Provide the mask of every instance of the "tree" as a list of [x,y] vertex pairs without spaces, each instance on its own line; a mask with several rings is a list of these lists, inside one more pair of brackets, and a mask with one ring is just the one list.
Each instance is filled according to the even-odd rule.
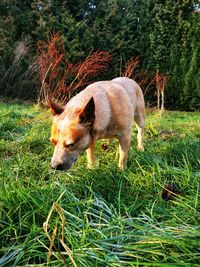
[[[183,73],[183,95],[181,99],[183,107],[188,106],[188,108],[193,110],[196,108],[200,109],[200,45],[199,41],[200,31],[200,14],[198,11],[193,13],[190,21],[187,25],[188,32],[191,34],[190,38],[187,38],[185,42],[187,43],[185,45],[186,47],[182,55],[181,62],[184,66]],[[190,31],[189,29],[188,27],[190,27]]]
[[[148,69],[151,73],[152,71],[157,72],[158,70],[162,73],[166,73],[168,77],[168,81],[166,89],[166,99],[167,97],[166,105],[171,108],[180,107],[181,102],[180,99],[184,95],[183,90],[184,86],[188,91],[192,90],[184,82],[190,60],[191,54],[192,32],[193,24],[197,24],[198,16],[195,17],[191,25],[191,17],[193,16],[196,2],[191,0],[187,1],[177,0],[179,1],[167,0],[163,1],[157,0],[149,0],[147,1],[137,1],[137,14],[140,22],[139,27],[139,43],[141,48],[143,67]],[[186,102],[187,105],[189,109],[189,102]],[[196,85],[197,89],[200,85]],[[195,43],[195,50],[197,46]]]
[[167,76],[159,73],[159,70],[157,70],[155,78],[156,87],[157,91],[157,110],[160,111],[161,116],[162,115],[164,111],[164,103],[165,89],[167,80]]
[[[25,0],[1,0],[0,5],[1,16],[0,21],[0,79],[1,93],[14,96],[27,95],[31,87],[31,95],[35,95],[36,84],[35,77],[31,76],[26,81],[18,79],[34,65],[37,40],[44,40],[49,33],[53,34],[57,32],[63,34],[67,60],[75,64],[85,59],[88,54],[92,49],[111,53],[113,57],[110,68],[95,79],[110,79],[123,74],[123,67],[128,60],[140,56],[139,72],[144,73],[155,74],[158,70],[168,76],[168,80],[165,95],[167,108],[180,108],[195,109],[199,102],[199,40],[199,4],[197,0],[140,0],[71,0],[65,1],[55,0],[33,1]],[[17,44],[23,40],[30,35],[31,46],[27,55],[21,62],[11,80],[6,84],[7,79],[3,78],[13,61]],[[148,94],[147,99],[153,97]]]

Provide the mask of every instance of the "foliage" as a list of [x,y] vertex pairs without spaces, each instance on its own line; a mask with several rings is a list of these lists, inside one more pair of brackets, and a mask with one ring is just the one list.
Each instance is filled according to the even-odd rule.
[[[149,73],[150,76],[158,70],[168,76],[165,97],[166,108],[192,110],[199,109],[200,98],[199,65],[199,46],[200,24],[199,1],[194,0],[182,1],[164,0],[152,0],[144,1],[120,0],[64,1],[53,0],[37,1],[3,0],[0,4],[0,79],[1,95],[14,97],[19,96],[26,98],[36,98],[39,82],[34,68],[36,60],[36,44],[38,40],[45,41],[50,32],[54,34],[58,32],[64,37],[65,55],[67,62],[75,64],[84,60],[91,51],[106,51],[112,55],[112,61],[109,69],[96,77],[97,80],[108,79],[122,75],[125,65],[131,58],[140,57],[140,65],[138,70],[142,73]],[[12,66],[17,44],[27,36],[31,37],[31,48],[26,56],[22,59],[20,64],[12,74],[12,79],[5,79],[8,70]],[[146,101],[154,101],[153,90],[147,90]],[[30,69],[35,71],[28,75],[24,76]]]
[[[190,31],[189,31],[191,35],[189,39],[189,36],[185,42],[190,42],[190,38],[191,38],[191,42],[189,48],[187,44],[185,44],[184,56],[182,56],[181,60],[181,64],[183,64],[185,68],[184,67],[183,74],[184,79],[183,84],[184,87],[183,90],[185,98],[186,99],[182,99],[182,101],[183,105],[187,105],[187,102],[189,102],[189,105],[192,110],[194,110],[196,106],[199,110],[200,96],[200,92],[199,88],[200,80],[200,44],[198,38],[198,36],[200,32],[200,24],[199,13],[194,13],[192,17],[191,22],[195,24],[193,25],[191,33]],[[187,25],[187,31],[189,26],[191,25]],[[186,60],[187,57],[187,62]]]
[[49,37],[47,41],[38,41],[37,46],[37,61],[40,77],[41,84],[41,88],[39,92],[38,101],[39,103],[47,101],[49,97],[59,98],[61,102],[66,104],[70,97],[74,95],[76,91],[84,88],[84,86],[88,85],[90,80],[107,67],[107,65],[111,58],[110,54],[107,52],[95,52],[91,51],[84,61],[76,64],[73,64],[66,60],[63,38],[58,33],[54,35]]
[[[98,142],[96,151],[98,162],[97,166],[92,170],[86,169],[86,158],[83,154],[70,171],[66,172],[59,172],[50,169],[50,159],[54,149],[48,140],[51,120],[48,112],[29,105],[11,104],[0,103],[0,208],[0,266],[47,266],[47,259],[50,266],[137,266],[199,266],[200,255],[199,246],[199,205],[200,197],[199,190],[200,166],[199,113],[171,112],[166,112],[162,118],[153,113],[148,113],[145,137],[145,153],[136,152],[136,133],[134,128],[132,134],[132,145],[129,156],[127,169],[123,173],[117,169],[117,161],[116,152],[118,145],[115,141],[107,145],[107,150],[101,148],[104,141]],[[181,194],[168,202],[161,198],[163,189],[166,184],[174,184],[178,187]],[[50,243],[48,237],[54,238]]]

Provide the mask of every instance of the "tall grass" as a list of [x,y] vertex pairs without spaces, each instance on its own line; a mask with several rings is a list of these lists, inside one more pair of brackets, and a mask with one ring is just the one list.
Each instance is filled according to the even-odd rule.
[[[162,117],[152,113],[147,115],[147,124],[145,136],[145,153],[136,152],[136,132],[133,127],[133,138],[126,171],[122,172],[118,170],[117,165],[118,158],[116,141],[108,145],[107,151],[101,147],[104,141],[100,141],[97,146],[97,166],[92,170],[86,169],[86,158],[83,154],[70,171],[66,172],[57,172],[50,169],[50,161],[53,149],[49,141],[49,135],[51,119],[47,111],[41,110],[31,106],[15,104],[11,105],[0,103],[0,233],[0,266],[83,266],[87,267],[104,266],[200,266],[200,208],[199,204],[200,162],[200,113],[168,112]],[[166,202],[161,196],[166,184],[175,184],[181,194]]]

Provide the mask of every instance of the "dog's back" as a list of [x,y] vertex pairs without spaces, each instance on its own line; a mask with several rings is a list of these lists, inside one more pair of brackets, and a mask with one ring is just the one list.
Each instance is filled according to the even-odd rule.
[[129,78],[125,77],[119,77],[112,80],[112,82],[114,82],[120,85],[124,88],[128,95],[130,100],[131,100],[133,106],[135,106],[135,112],[141,111],[142,109],[144,113],[145,106],[144,97],[143,98],[143,93],[139,85],[133,80]]
[[108,127],[110,123],[118,125],[125,125],[130,124],[138,110],[144,110],[144,101],[142,91],[138,84],[134,81],[128,78],[124,77],[119,77],[109,81],[102,81],[96,82],[90,85],[74,97],[67,103],[65,112],[69,115],[71,114],[74,115],[76,110],[82,109],[92,96],[94,98],[95,106],[95,115],[96,119],[95,121],[94,128],[98,131],[103,130]]

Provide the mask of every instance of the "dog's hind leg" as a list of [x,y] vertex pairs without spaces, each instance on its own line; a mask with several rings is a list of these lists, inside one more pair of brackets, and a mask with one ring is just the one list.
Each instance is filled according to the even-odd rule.
[[137,132],[138,150],[143,151],[144,151],[144,133],[145,121],[144,114],[142,113],[136,113],[135,117],[134,118],[136,125],[138,133]]
[[95,164],[95,158],[94,153],[95,147],[95,143],[93,142],[87,150],[87,158],[88,162],[87,166],[90,170]]
[[131,135],[127,136],[127,133],[125,134],[119,138],[119,162],[118,166],[121,170],[125,170],[124,169],[126,165],[128,155],[129,147],[130,149],[131,139]]

